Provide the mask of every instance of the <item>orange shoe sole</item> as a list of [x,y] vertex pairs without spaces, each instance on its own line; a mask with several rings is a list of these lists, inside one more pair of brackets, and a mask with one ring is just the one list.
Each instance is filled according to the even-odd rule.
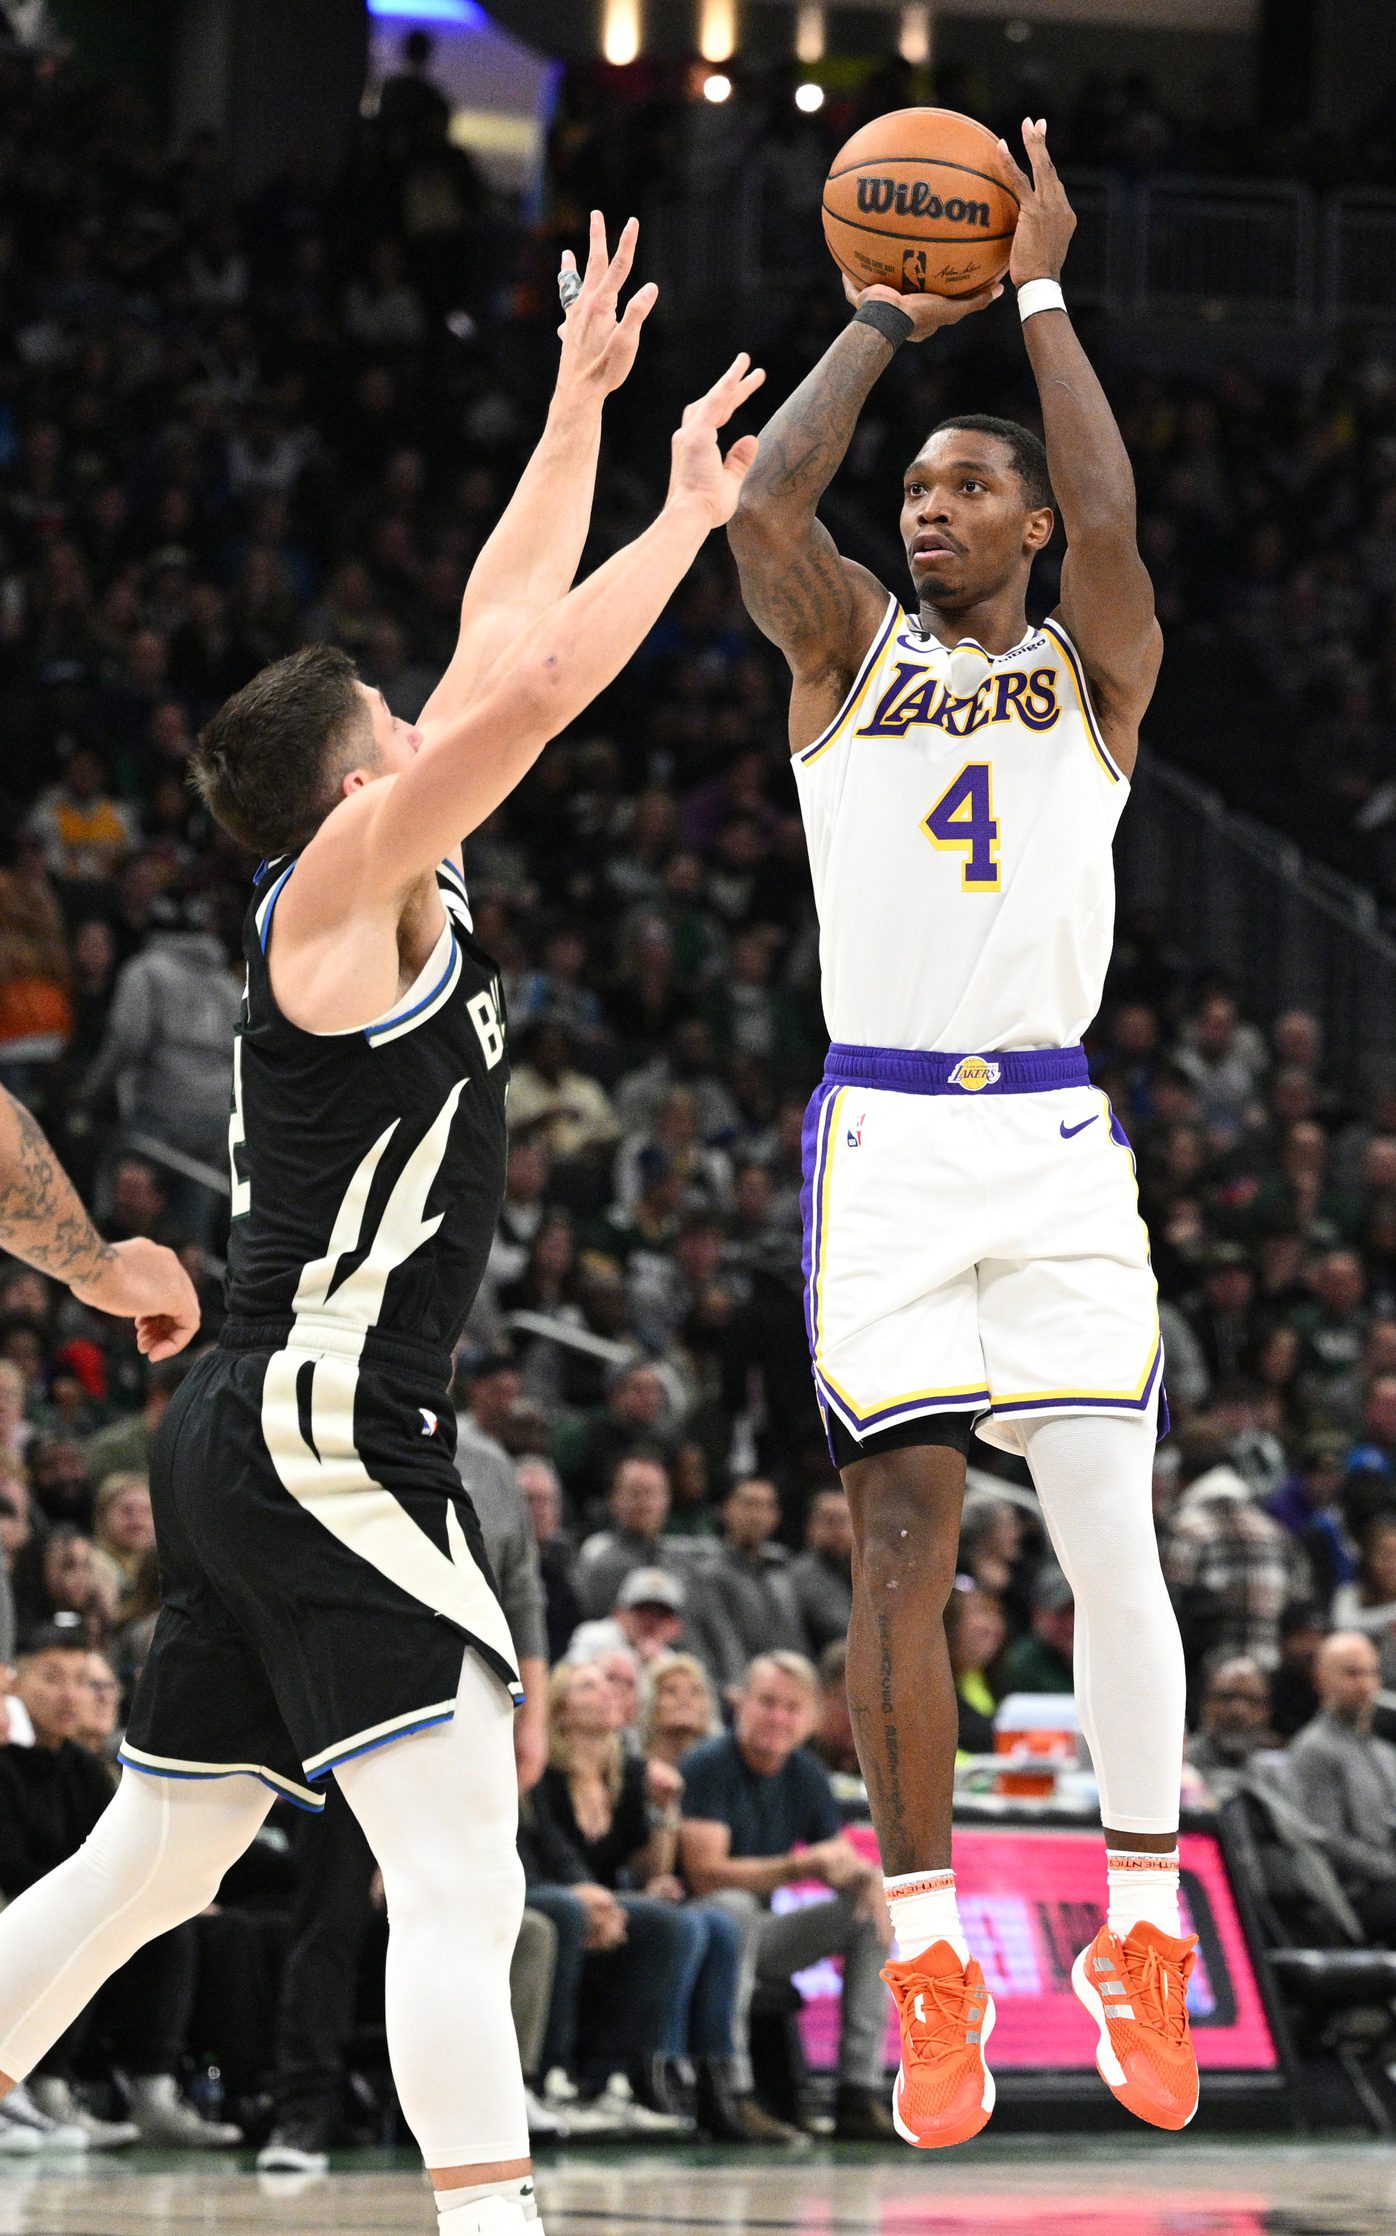
[[900,2098],[903,2080],[903,2068],[900,2063],[892,2095],[892,2117],[899,2136],[914,2148],[927,2149],[951,2147],[970,2140],[982,2130],[992,2113],[996,2100],[996,2083],[987,2063],[987,2047],[997,2018],[992,1996],[986,1996],[987,2007],[982,2025],[980,2048],[984,2069],[984,2085],[979,2112],[954,2130],[929,2136],[918,2135],[903,2120],[900,2109]]
[[1164,2130],[1179,2131],[1187,2127],[1196,2113],[1200,2096],[1195,2092],[1191,2108],[1178,2116],[1163,2116],[1156,2104],[1138,2098],[1113,2048],[1104,2002],[1087,1977],[1086,1962],[1090,1950],[1082,1950],[1073,1964],[1071,1979],[1075,1995],[1096,2024],[1098,2035],[1096,2066],[1102,2079],[1122,2106],[1141,2121]]

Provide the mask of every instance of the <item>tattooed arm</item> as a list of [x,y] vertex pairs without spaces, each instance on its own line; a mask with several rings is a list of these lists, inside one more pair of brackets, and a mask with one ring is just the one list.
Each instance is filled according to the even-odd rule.
[[[790,751],[806,747],[836,715],[886,609],[888,591],[867,569],[840,556],[829,532],[817,518],[817,505],[846,455],[863,404],[894,354],[893,344],[874,328],[854,321],[837,337],[818,364],[767,425],[728,532],[747,608],[763,633],[783,650],[793,674]],[[916,342],[993,300],[990,291],[953,303],[931,296],[902,296],[878,286],[850,297],[850,301],[888,301],[912,318]]]
[[36,1269],[68,1285],[79,1301],[105,1313],[137,1320],[139,1349],[155,1360],[182,1350],[198,1328],[200,1313],[192,1285],[175,1254],[142,1238],[112,1246],[101,1239],[45,1136],[28,1110],[0,1089],[0,1246]]

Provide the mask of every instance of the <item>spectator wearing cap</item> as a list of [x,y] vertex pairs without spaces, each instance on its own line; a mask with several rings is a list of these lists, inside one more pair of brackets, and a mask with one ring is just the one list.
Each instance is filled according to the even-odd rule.
[[1328,1637],[1319,1651],[1315,1674],[1321,1709],[1291,1743],[1287,1764],[1288,1786],[1307,1816],[1323,1830],[1330,1857],[1366,1933],[1381,1947],[1396,1947],[1396,1747],[1374,1735],[1372,1725],[1381,1680],[1377,1650],[1371,1639],[1357,1631],[1342,1631]]
[[[880,1974],[892,1936],[879,1874],[845,1836],[829,1775],[808,1748],[820,1718],[820,1686],[815,1670],[803,1655],[778,1652],[758,1656],[745,1675],[732,1731],[705,1742],[685,1757],[680,1865],[690,1889],[727,1907],[743,1929],[743,1959],[736,2026],[738,2084],[750,2087],[749,2035],[751,2003],[758,1981],[786,1982],[825,1956],[837,1953],[845,1960],[834,2134],[844,2140],[892,2140],[883,2073],[887,2001]],[[776,1890],[803,1881],[827,1887],[828,1897],[778,1914],[770,1906]]]
[[610,1616],[580,1623],[569,1644],[567,1658],[574,1661],[590,1660],[615,1647],[629,1648],[644,1666],[680,1650],[684,1635],[685,1587],[678,1577],[659,1566],[633,1568],[623,1581]]
[[789,1551],[774,1542],[782,1514],[775,1486],[762,1477],[736,1481],[721,1504],[721,1536],[714,1545],[694,1542],[690,1625],[695,1645],[718,1686],[725,1693],[740,1685],[754,1656],[770,1650],[805,1652],[805,1629],[799,1602],[791,1577]]
[[1031,1629],[1010,1648],[1003,1667],[1004,1692],[1045,1693],[1070,1693],[1074,1686],[1072,1659],[1075,1627],[1074,1596],[1065,1575],[1052,1563],[1039,1570],[1031,1589]]
[[1190,1667],[1197,1670],[1205,1659],[1245,1655],[1270,1670],[1278,1659],[1278,1624],[1285,1603],[1308,1588],[1307,1564],[1285,1531],[1253,1501],[1244,1479],[1229,1461],[1226,1442],[1215,1423],[1205,1418],[1190,1424],[1179,1436],[1178,1497],[1163,1527],[1161,1549],[1164,1571],[1178,1616]]
[[847,1497],[840,1484],[832,1484],[815,1492],[810,1501],[805,1532],[805,1549],[790,1563],[789,1580],[803,1626],[806,1649],[817,1662],[828,1646],[846,1639],[852,1603],[851,1576],[852,1534]]

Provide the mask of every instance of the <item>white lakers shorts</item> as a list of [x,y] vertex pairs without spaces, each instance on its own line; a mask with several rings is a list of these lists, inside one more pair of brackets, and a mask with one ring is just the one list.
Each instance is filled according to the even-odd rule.
[[1095,1412],[1152,1417],[1160,1406],[1162,1365],[1157,1294],[1129,1144],[1102,1091],[1092,1088],[1082,1048],[964,1056],[834,1045],[805,1119],[804,1152],[806,1306],[814,1373],[821,1405],[859,1439],[935,1412],[973,1411],[981,1439],[1016,1452],[1021,1423],[1046,1415]]

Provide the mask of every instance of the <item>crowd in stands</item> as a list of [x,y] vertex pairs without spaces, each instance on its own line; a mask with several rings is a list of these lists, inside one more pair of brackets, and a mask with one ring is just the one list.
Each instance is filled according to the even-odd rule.
[[[626,675],[465,848],[477,932],[502,965],[513,1055],[509,1181],[491,1264],[459,1352],[460,1473],[477,1501],[532,1687],[518,1742],[529,1910],[516,1968],[516,2013],[538,2131],[706,2133],[791,2139],[807,2107],[755,2070],[794,1973],[833,1951],[845,1960],[836,2132],[884,2135],[881,1883],[842,1828],[864,1810],[843,1679],[851,1529],[808,1378],[801,1275],[800,1124],[822,1057],[816,929],[783,739],[783,684],[714,545]],[[0,723],[6,743],[0,907],[0,1079],[39,1112],[110,1236],[153,1235],[181,1248],[217,1337],[230,1057],[248,869],[184,784],[190,741],[226,692],[306,638],[342,644],[409,719],[451,654],[462,579],[524,456],[549,383],[551,242],[514,238],[472,171],[410,100],[364,121],[344,175],[318,183],[295,162],[247,206],[233,201],[211,138],[164,155],[125,93],[0,49]],[[1185,974],[1128,923],[1090,1054],[1133,1144],[1159,1279],[1174,1433],[1158,1450],[1157,1525],[1193,1682],[1190,1796],[1240,1797],[1273,1864],[1276,1931],[1396,1943],[1396,1755],[1371,1728],[1396,1677],[1396,1082],[1346,1105],[1313,1015],[1242,1018],[1223,982]],[[1118,387],[1170,649],[1208,644],[1212,689],[1249,658],[1295,711],[1291,779],[1319,838],[1380,879],[1382,830],[1396,827],[1396,665],[1389,656],[1396,379],[1365,343],[1308,393],[1226,373],[1196,387],[1125,375]],[[111,1786],[116,1740],[160,1603],[147,1482],[151,1439],[187,1361],[146,1369],[127,1334],[13,1261],[0,1266],[0,1664],[0,1896],[13,1896],[79,1842]],[[370,1862],[334,1801],[323,1823],[276,1812],[215,1907],[117,1979],[0,2122],[0,2155],[30,2134],[211,2143],[276,2127],[308,2159],[332,2132],[386,2132],[364,2083],[382,1931]],[[977,1446],[948,1626],[966,1756],[984,1754],[1007,1693],[1070,1690],[1073,1612],[1021,1467]],[[888,462],[950,402],[1022,407],[1022,376],[995,340],[978,356],[902,355],[833,506],[841,535],[867,548]],[[644,516],[677,375],[662,326],[618,405],[602,475],[598,549]],[[792,378],[842,315],[833,289],[773,340]],[[1279,784],[1274,757],[1229,773],[1238,785]],[[474,251],[519,283],[481,292]],[[1186,729],[1179,692],[1158,726],[1164,744]],[[1209,744],[1219,732],[1206,699],[1189,716]]]

